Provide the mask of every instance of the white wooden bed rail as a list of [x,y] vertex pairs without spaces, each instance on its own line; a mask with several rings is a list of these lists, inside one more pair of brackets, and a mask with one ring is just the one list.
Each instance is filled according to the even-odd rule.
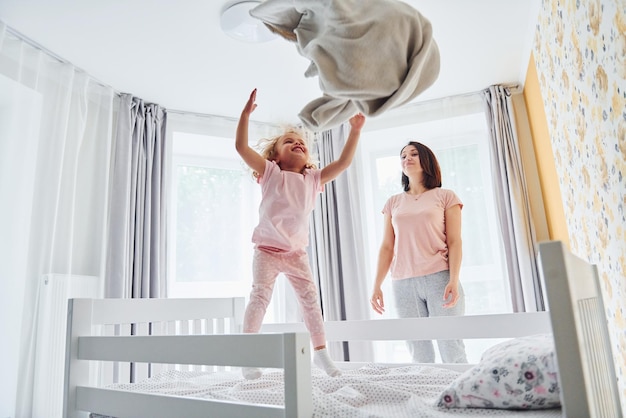
[[[552,329],[548,312],[535,312],[531,313],[517,313],[418,318],[363,320],[325,321],[326,338],[328,342],[389,341],[455,339],[495,339],[514,338],[539,334],[551,333]],[[304,323],[280,323],[278,324],[264,324],[260,332],[307,332]],[[471,363],[437,363],[436,366],[462,372],[468,370],[476,364]],[[335,361],[343,369],[351,369],[363,366],[363,361]],[[400,363],[385,363],[377,362],[382,365],[389,366],[397,365]],[[434,364],[418,364],[431,367]]]
[[[327,341],[377,341],[410,340],[503,338],[511,338],[552,332],[549,312],[535,312],[533,313],[518,313],[418,318],[366,320],[326,321],[325,326]],[[263,324],[261,332],[305,332],[307,327],[302,323],[281,323],[279,324]]]
[[[119,417],[139,416],[164,417],[180,417],[181,410],[185,412],[185,417],[206,417],[209,413],[222,417],[238,417],[242,416],[269,417],[310,416],[312,411],[309,337],[307,333],[296,333],[253,335],[236,334],[225,335],[109,336],[94,336],[94,330],[100,325],[116,323],[132,323],[145,321],[204,318],[213,316],[240,317],[243,313],[243,298],[227,299],[197,299],[191,300],[157,299],[133,300],[71,299],[68,306],[68,324],[64,406],[64,417],[86,417],[90,412]],[[90,385],[90,364],[91,360],[177,364],[204,364],[222,366],[285,368],[285,407],[240,404],[228,402],[129,392],[100,388]]]

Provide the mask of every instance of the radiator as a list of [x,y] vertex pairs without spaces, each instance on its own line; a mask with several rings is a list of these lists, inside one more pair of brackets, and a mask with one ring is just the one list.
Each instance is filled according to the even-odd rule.
[[98,277],[90,276],[53,274],[42,275],[42,282],[39,287],[39,298],[36,347],[34,371],[33,418],[62,418],[65,357],[65,346],[68,298],[102,298],[101,285]]

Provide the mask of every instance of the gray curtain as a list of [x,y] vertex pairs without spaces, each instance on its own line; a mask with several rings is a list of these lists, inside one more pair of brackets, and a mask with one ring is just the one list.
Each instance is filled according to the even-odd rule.
[[[364,242],[359,207],[358,187],[356,185],[356,171],[352,166],[333,181],[325,185],[325,189],[318,200],[312,215],[309,252],[313,274],[319,285],[321,302],[325,320],[360,320],[369,319],[366,303],[368,299],[366,274],[364,266]],[[338,158],[342,150],[349,129],[349,125],[345,124],[332,130],[321,132],[316,141],[316,150],[321,168]],[[373,361],[373,352],[371,343],[328,343],[329,353],[335,360]]]
[[112,185],[109,213],[109,230],[105,284],[105,297],[120,298],[157,298],[166,296],[166,256],[165,209],[166,211],[164,170],[165,164],[166,112],[159,105],[146,103],[142,100],[127,94],[122,94],[114,145],[111,177]]
[[484,104],[490,135],[490,150],[493,174],[493,185],[497,202],[498,218],[501,229],[510,284],[513,310],[519,312],[546,310],[539,275],[537,260],[538,251],[528,198],[528,192],[517,137],[510,90],[506,87],[496,85],[484,90]]

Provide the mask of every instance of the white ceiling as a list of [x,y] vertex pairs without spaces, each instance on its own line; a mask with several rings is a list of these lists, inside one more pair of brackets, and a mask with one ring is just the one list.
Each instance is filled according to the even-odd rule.
[[[235,40],[223,33],[220,28],[220,16],[223,10],[238,0],[0,0],[0,19],[12,29],[88,73],[96,79],[120,92],[130,93],[147,101],[158,103],[166,109],[232,117],[238,117],[250,91],[258,87],[257,102],[259,106],[252,119],[269,122],[297,122],[297,114],[305,104],[321,95],[316,78],[303,77],[309,62],[297,53],[295,45],[279,38],[269,42],[256,44]],[[532,44],[540,0],[406,0],[431,21],[441,55],[441,71],[436,83],[414,101],[420,101],[477,91],[495,83],[523,83]]]

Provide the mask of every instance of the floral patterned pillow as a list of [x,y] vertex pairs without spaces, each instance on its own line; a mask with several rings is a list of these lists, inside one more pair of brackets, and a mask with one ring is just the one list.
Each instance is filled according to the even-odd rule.
[[436,403],[438,407],[455,408],[534,409],[544,409],[560,407],[560,393],[553,338],[552,334],[540,334],[510,340],[494,346],[484,352],[479,363],[459,376],[440,396]]

